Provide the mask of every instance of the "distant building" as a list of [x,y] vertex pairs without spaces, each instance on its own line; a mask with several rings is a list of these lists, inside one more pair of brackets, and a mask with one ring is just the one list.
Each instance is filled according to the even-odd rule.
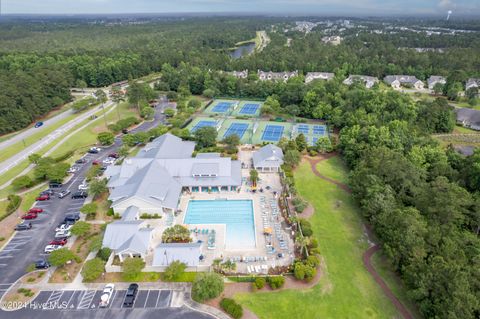
[[343,39],[339,36],[326,36],[321,39],[322,41],[323,42],[327,44],[338,45],[340,44]]
[[472,109],[466,108],[456,108],[455,111],[457,119],[457,123],[474,130],[479,130],[480,132],[480,111]]
[[436,84],[446,85],[446,78],[442,76],[431,76],[427,81],[428,85],[428,88],[431,90],[433,90]]
[[466,85],[465,91],[466,91],[472,88],[480,88],[480,78],[471,78],[467,80]]
[[283,163],[283,154],[282,149],[277,146],[273,144],[269,144],[256,151],[253,155],[253,163],[254,167],[257,171],[264,172],[277,172],[280,168]]
[[353,84],[355,82],[362,82],[365,84],[366,88],[370,88],[374,86],[375,84],[379,82],[378,78],[376,77],[361,75],[350,75],[348,78],[343,81],[344,84],[349,85]]
[[330,80],[334,78],[334,73],[318,72],[308,72],[305,77],[305,83],[309,83],[313,81],[314,80],[320,79],[323,80]]
[[420,90],[424,88],[424,83],[418,79],[414,76],[404,75],[389,75],[384,78],[384,82],[389,85],[394,89],[398,89],[402,86],[411,86],[416,89]]
[[246,79],[248,76],[248,70],[245,70],[241,71],[234,71],[230,73],[232,75],[237,78]]
[[263,81],[268,80],[278,81],[279,80],[286,81],[291,78],[294,77],[298,76],[298,71],[286,72],[272,72],[270,71],[266,72],[259,70],[258,71],[258,75],[259,79]]

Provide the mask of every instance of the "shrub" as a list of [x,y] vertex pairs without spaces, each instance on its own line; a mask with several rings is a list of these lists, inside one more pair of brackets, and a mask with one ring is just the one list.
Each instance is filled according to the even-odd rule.
[[97,139],[100,144],[105,146],[110,145],[111,145],[114,143],[115,137],[113,133],[109,132],[102,132],[97,135]]
[[292,203],[294,206],[297,213],[301,213],[304,211],[308,204],[307,203],[305,200],[299,197],[295,197],[292,201]]
[[108,216],[114,216],[115,213],[114,212],[113,208],[109,208],[106,214]]
[[177,260],[172,262],[171,262],[169,266],[166,269],[163,276],[163,279],[167,281],[176,281],[184,273],[187,266],[186,264]]
[[174,226],[166,229],[162,235],[162,242],[167,243],[186,243],[191,242],[190,233],[189,229],[181,225],[176,225]]
[[86,235],[89,233],[90,233],[91,228],[91,224],[88,223],[83,221],[78,221],[72,226],[71,231],[72,234],[81,237]]
[[220,303],[221,308],[227,313],[235,319],[240,319],[243,315],[243,310],[242,306],[237,303],[232,299],[228,298],[223,298]]
[[84,206],[80,208],[80,212],[81,212],[87,215],[87,217],[94,217],[96,214],[98,207],[96,203],[94,202],[86,204]]
[[192,288],[192,297],[196,302],[201,302],[218,297],[223,291],[224,287],[224,283],[222,277],[216,273],[200,273],[197,277],[193,283]]
[[49,259],[50,265],[60,267],[65,265],[68,261],[73,260],[78,260],[78,257],[71,251],[67,248],[62,248],[51,252],[51,253],[48,259]]
[[284,285],[285,281],[285,278],[282,276],[270,276],[272,277],[267,277],[267,281],[270,287],[275,290],[280,288]]
[[150,214],[144,213],[140,215],[140,218],[143,219],[158,219],[163,218],[157,213],[156,213],[152,215]]
[[103,239],[101,235],[96,235],[92,237],[91,236],[89,247],[89,251],[91,252],[100,250],[102,245],[102,241]]
[[255,279],[254,284],[257,289],[261,289],[265,286],[266,282],[265,278],[263,277],[258,277],[256,278]]
[[56,163],[62,162],[68,159],[74,155],[75,151],[71,150],[73,151],[69,151],[64,154],[57,157],[53,158],[54,162],[58,162]]
[[305,219],[300,218],[299,221],[300,225],[302,229],[302,232],[304,236],[309,237],[313,235],[313,230],[312,230],[310,222]]
[[142,270],[145,266],[145,263],[143,259],[139,258],[126,258],[123,262],[122,271],[123,269],[123,279],[127,281],[134,280],[139,276]]
[[111,254],[111,249],[107,247],[104,247],[100,249],[97,254],[97,257],[104,261],[108,261],[109,258]]
[[21,176],[20,176],[13,180],[11,184],[12,186],[15,190],[19,190],[24,188],[28,188],[32,186],[32,180],[29,176],[25,175]]
[[82,269],[81,273],[85,281],[92,281],[98,278],[104,271],[105,263],[106,262],[99,258],[93,258],[95,259],[88,260],[84,265]]
[[6,217],[16,211],[19,207],[21,203],[22,199],[21,197],[17,195],[11,194],[12,195],[8,195],[9,204],[8,204],[6,209],[6,213],[2,218],[2,219]]

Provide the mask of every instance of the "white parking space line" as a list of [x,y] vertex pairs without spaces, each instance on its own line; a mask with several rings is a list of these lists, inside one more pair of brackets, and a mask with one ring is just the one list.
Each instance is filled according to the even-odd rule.
[[147,303],[150,292],[150,290],[148,290],[147,295],[145,299],[145,302],[142,308],[145,308]]
[[45,305],[44,309],[53,309],[55,308],[57,303],[62,296],[64,292],[65,291],[54,291],[49,297],[45,303]]
[[78,309],[86,309],[90,308],[90,305],[93,300],[96,290],[89,290],[85,292],[77,308]]
[[160,295],[161,295],[161,290],[160,290],[158,295],[157,298],[155,305],[155,309],[157,307]]
[[118,290],[115,290],[114,293],[109,302],[108,308],[112,308],[111,307],[115,298],[117,294]]

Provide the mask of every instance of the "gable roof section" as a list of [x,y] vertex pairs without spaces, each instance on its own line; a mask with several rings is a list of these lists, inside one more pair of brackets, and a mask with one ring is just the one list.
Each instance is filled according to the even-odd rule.
[[146,254],[150,243],[152,228],[141,228],[135,233],[119,247],[116,250],[117,253],[125,252],[127,251],[132,252],[136,252],[140,254]]
[[113,250],[116,250],[120,247],[134,235],[138,230],[140,225],[143,221],[138,220],[136,221],[116,221],[111,223],[107,225],[102,243],[102,247],[107,247]]
[[173,135],[168,132],[149,143],[138,153],[137,158],[163,158],[165,159],[190,158],[194,150],[195,143],[190,141],[184,141],[180,138]]
[[460,122],[464,123],[464,125],[466,125],[478,130],[480,129],[480,111],[472,109],[466,108],[456,108],[455,112],[457,116],[457,121]]
[[255,167],[280,167],[283,163],[283,153],[281,149],[277,146],[272,144],[268,144],[257,151],[253,154],[253,161]]
[[414,84],[420,81],[421,83],[421,81],[414,76],[404,75],[389,75],[385,77],[384,80],[386,83],[391,84],[396,81],[397,81],[402,84]]
[[152,266],[167,266],[172,262],[177,260],[186,264],[190,267],[197,266],[199,263],[199,258],[201,254],[201,241],[196,243],[164,243],[160,244],[155,248],[154,253],[153,259]]

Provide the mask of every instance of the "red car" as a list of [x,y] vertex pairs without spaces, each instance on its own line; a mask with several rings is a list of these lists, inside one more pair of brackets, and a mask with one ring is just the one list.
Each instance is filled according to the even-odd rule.
[[117,153],[112,153],[107,156],[113,158],[118,159],[119,158],[119,154]]
[[41,208],[32,208],[26,213],[36,213],[34,214],[42,213],[44,210]]
[[50,199],[50,196],[46,194],[47,195],[42,195],[36,198],[36,201],[45,201]]
[[98,160],[94,160],[93,162],[92,160],[92,165],[99,165],[100,163],[100,161]]
[[35,219],[39,216],[37,214],[33,213],[26,213],[28,214],[24,214],[21,218],[25,220],[34,219]]
[[57,239],[53,240],[48,244],[51,245],[58,245],[63,246],[68,243],[66,238],[63,239]]

